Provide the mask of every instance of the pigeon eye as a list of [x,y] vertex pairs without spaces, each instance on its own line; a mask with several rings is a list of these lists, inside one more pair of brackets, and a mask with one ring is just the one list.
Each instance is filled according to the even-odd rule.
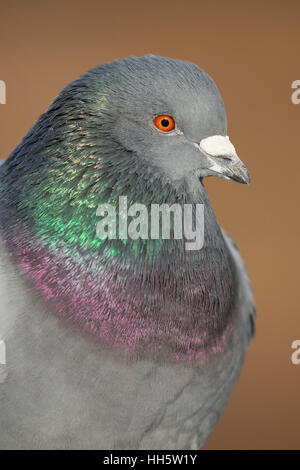
[[153,121],[156,127],[160,130],[166,132],[168,132],[174,129],[175,127],[175,123],[174,119],[170,116],[166,115],[160,115],[156,117],[155,117],[154,121]]

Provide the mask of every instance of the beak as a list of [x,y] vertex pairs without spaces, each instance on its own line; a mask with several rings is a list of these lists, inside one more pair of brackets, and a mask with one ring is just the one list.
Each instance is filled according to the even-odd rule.
[[250,176],[246,167],[238,157],[235,149],[228,136],[226,137],[219,135],[215,135],[201,140],[200,144],[195,144],[204,155],[208,158],[210,165],[207,169],[207,176],[213,175],[222,177],[226,179],[231,179],[240,183],[246,184],[250,185]]

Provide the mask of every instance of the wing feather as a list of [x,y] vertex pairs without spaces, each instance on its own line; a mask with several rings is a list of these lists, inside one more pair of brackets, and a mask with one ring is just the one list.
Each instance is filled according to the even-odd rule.
[[246,267],[242,258],[240,254],[237,246],[233,238],[223,229],[222,230],[223,235],[234,262],[238,274],[237,278],[239,283],[238,292],[238,306],[241,314],[244,318],[249,332],[249,341],[252,339],[255,333],[256,309],[254,297],[252,288],[248,273]]

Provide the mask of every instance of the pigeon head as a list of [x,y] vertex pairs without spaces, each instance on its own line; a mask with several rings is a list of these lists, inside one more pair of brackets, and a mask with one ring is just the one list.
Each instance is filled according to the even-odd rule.
[[237,154],[227,135],[227,123],[224,103],[216,86],[211,78],[195,64],[154,56],[147,56],[138,58],[127,58],[108,65],[107,71],[111,79],[111,88],[108,93],[109,102],[107,111],[110,115],[110,135],[126,150],[134,153],[147,164],[162,172],[173,181],[180,181],[193,173],[199,177],[216,176],[244,183],[250,183],[249,173]]

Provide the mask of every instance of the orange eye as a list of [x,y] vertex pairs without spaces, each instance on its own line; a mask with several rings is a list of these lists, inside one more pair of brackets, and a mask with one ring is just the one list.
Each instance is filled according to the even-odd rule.
[[175,123],[174,119],[170,116],[166,115],[160,115],[156,117],[153,122],[158,129],[164,131],[164,132],[168,132],[174,129],[175,127]]

